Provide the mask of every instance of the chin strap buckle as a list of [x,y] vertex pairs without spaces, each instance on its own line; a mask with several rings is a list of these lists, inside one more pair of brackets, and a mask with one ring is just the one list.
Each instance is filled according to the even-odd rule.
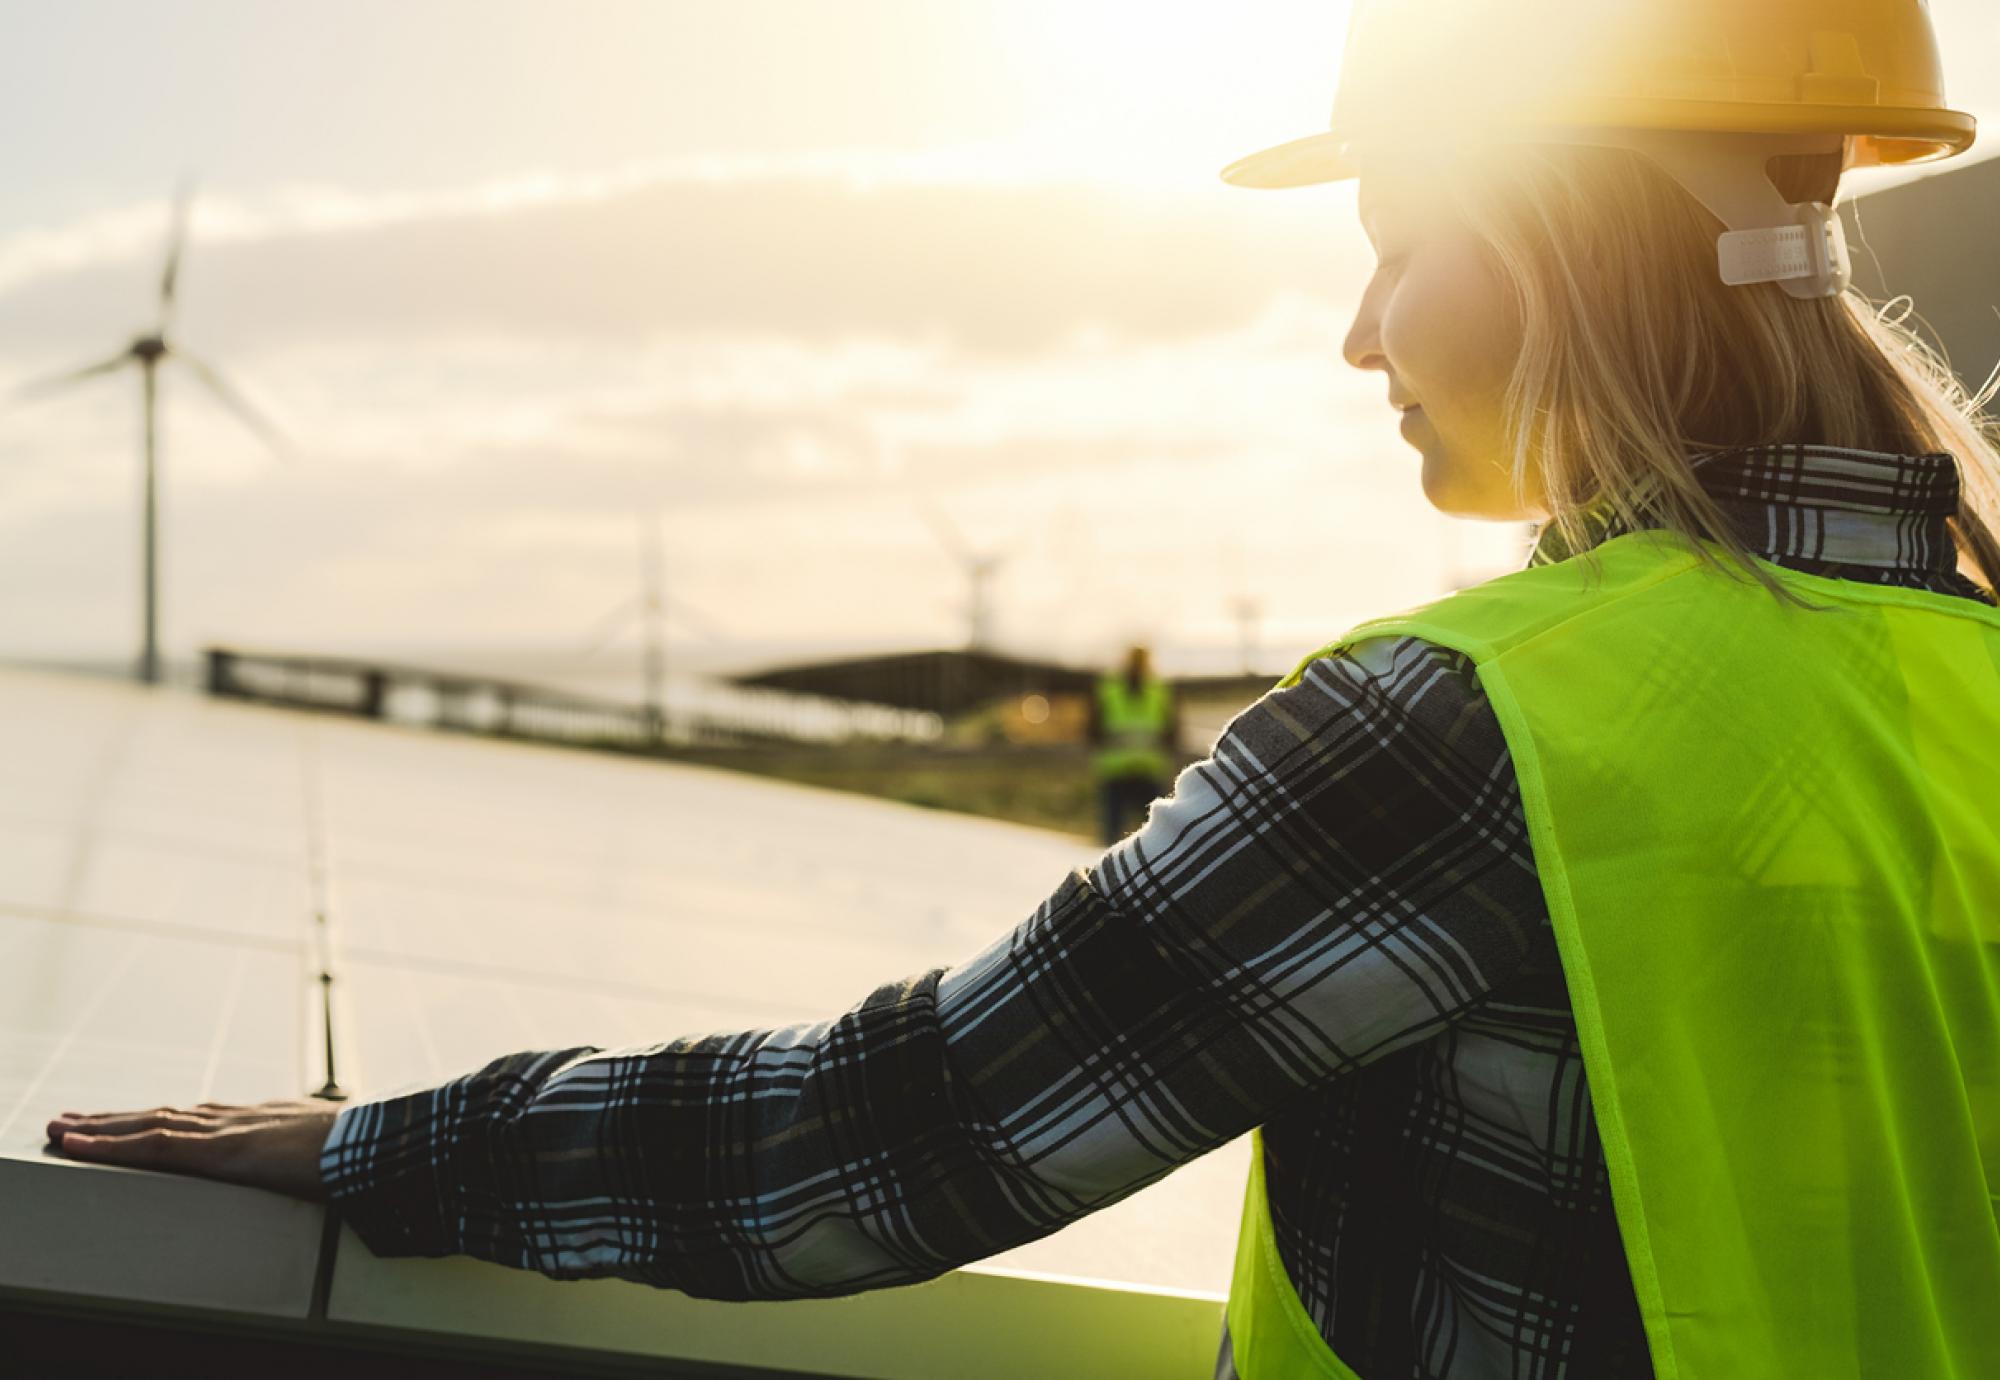
[[1843,224],[1836,210],[1824,203],[1811,202],[1796,206],[1798,225],[1724,233],[1718,245],[1722,281],[1732,286],[1777,281],[1792,297],[1810,299],[1839,296],[1852,282],[1852,267]]
[[1535,140],[1633,149],[1650,159],[1723,223],[1717,250],[1722,280],[1731,286],[1777,281],[1791,297],[1806,299],[1837,297],[1851,284],[1852,270],[1843,223],[1833,206],[1820,202],[1790,203],[1769,176],[1769,160],[1780,154],[1839,155],[1845,167],[1852,148],[1849,136],[1822,134],[1789,135],[1567,126],[1550,126],[1536,129]]

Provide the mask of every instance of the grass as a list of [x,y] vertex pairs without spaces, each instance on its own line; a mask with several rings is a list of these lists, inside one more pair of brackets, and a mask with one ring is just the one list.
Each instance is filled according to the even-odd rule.
[[668,759],[740,771],[810,785],[895,800],[922,807],[954,811],[1055,830],[1094,841],[1096,830],[1096,796],[1086,751],[1073,747],[927,747],[865,743],[818,747],[670,748],[659,754]]

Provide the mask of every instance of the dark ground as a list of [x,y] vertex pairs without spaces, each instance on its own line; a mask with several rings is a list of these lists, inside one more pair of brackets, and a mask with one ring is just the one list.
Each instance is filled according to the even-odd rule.
[[945,809],[1041,827],[1094,839],[1097,830],[1095,792],[1085,749],[1072,747],[918,747],[890,744],[857,744],[840,746],[673,749],[664,754],[674,760],[765,775],[800,783],[876,796],[930,808]]
[[[638,1380],[752,1380],[752,1373],[735,1368],[687,1365],[637,1357],[564,1354],[549,1348],[521,1344],[444,1346],[435,1340],[302,1324],[277,1327],[206,1325],[192,1319],[41,1309],[23,1301],[0,1298],[0,1377],[9,1380]],[[757,1371],[754,1380],[816,1380],[791,1372]]]

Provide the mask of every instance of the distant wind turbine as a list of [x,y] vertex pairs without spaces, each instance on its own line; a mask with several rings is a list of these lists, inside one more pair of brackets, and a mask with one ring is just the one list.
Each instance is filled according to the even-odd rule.
[[643,701],[654,739],[663,737],[666,723],[665,626],[669,614],[694,627],[701,635],[714,641],[718,637],[712,622],[683,601],[665,593],[660,531],[661,515],[657,510],[641,518],[641,588],[638,594],[622,601],[601,618],[599,624],[579,656],[588,660],[636,616],[642,621],[642,665]]
[[171,216],[167,255],[161,279],[158,324],[151,333],[139,336],[117,354],[98,363],[26,384],[15,391],[14,399],[25,401],[57,392],[73,384],[136,364],[142,375],[144,420],[143,572],[143,640],[137,668],[139,681],[152,685],[160,680],[157,638],[157,451],[158,369],[169,357],[183,362],[229,411],[278,454],[287,455],[290,449],[280,430],[257,412],[217,370],[178,344],[169,344],[168,333],[175,307],[179,268],[186,237],[192,184],[184,179],[177,192]]
[[969,584],[967,649],[973,651],[991,651],[994,639],[991,583],[1011,556],[1011,548],[982,552],[973,550],[957,528],[936,504],[926,499],[919,502],[920,509],[940,542],[965,571]]
[[1260,654],[1259,624],[1264,612],[1263,601],[1252,593],[1244,574],[1241,548],[1233,539],[1222,544],[1222,555],[1229,583],[1235,591],[1228,600],[1228,607],[1237,624],[1240,671],[1246,675],[1254,674]]
[[1259,625],[1263,612],[1262,602],[1253,596],[1240,595],[1230,600],[1230,609],[1237,622],[1240,670],[1245,675],[1255,674],[1260,653]]

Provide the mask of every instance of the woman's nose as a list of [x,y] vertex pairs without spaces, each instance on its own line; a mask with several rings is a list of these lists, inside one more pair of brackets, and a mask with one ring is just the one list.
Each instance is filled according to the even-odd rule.
[[1343,343],[1343,355],[1347,362],[1356,369],[1386,371],[1386,360],[1380,348],[1379,336],[1372,315],[1364,312],[1356,317]]

